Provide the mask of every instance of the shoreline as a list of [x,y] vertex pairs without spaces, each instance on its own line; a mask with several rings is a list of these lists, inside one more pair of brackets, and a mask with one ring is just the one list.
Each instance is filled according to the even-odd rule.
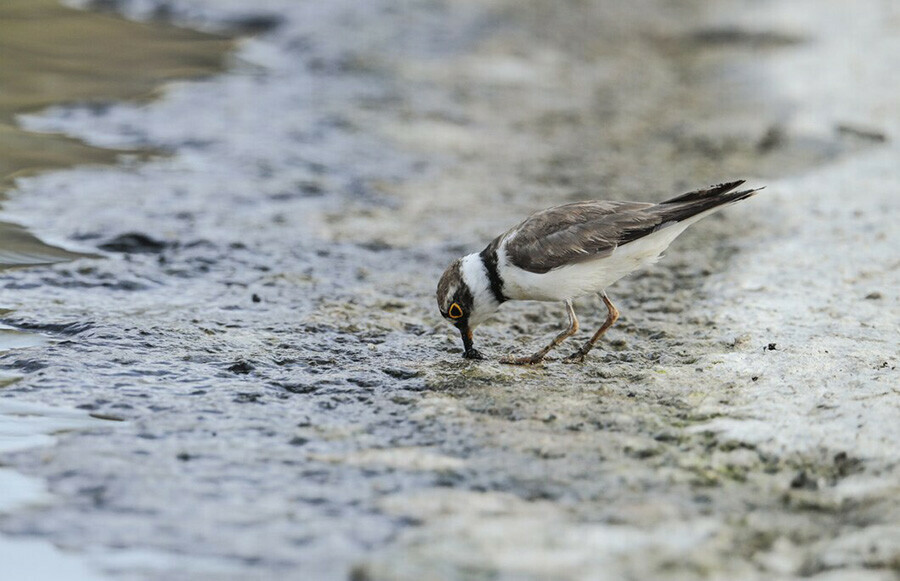
[[[856,5],[854,27],[838,12],[776,6],[741,12],[733,2],[679,16],[649,1],[644,10],[593,2],[585,9],[508,1],[413,5],[402,16],[375,2],[360,16],[350,3],[317,8],[270,0],[263,7],[283,16],[277,27],[240,47],[236,68],[212,79],[175,85],[154,104],[54,108],[24,120],[33,130],[65,132],[95,144],[127,148],[139,142],[173,150],[171,158],[102,169],[78,168],[23,180],[7,211],[41,233],[98,244],[133,231],[159,242],[155,250],[6,275],[7,284],[20,289],[7,322],[67,338],[64,345],[27,351],[41,373],[8,356],[3,364],[24,374],[21,384],[3,389],[24,401],[53,400],[129,419],[107,434],[72,433],[46,462],[27,454],[14,458],[24,472],[45,477],[59,502],[42,515],[18,513],[3,521],[6,532],[33,531],[103,562],[142,578],[248,573],[391,580],[422,578],[434,570],[581,579],[586,569],[617,577],[678,577],[705,570],[728,578],[827,578],[844,573],[887,580],[895,551],[896,428],[887,422],[898,400],[887,388],[898,357],[884,340],[899,325],[891,222],[898,114],[884,86],[888,58],[858,62],[858,41],[870,56],[892,53],[878,2]],[[532,209],[602,192],[631,199],[660,199],[722,178],[722,172],[769,185],[755,200],[692,227],[657,265],[610,289],[624,317],[587,365],[520,369],[459,361],[458,340],[433,311],[433,282],[446,262]],[[478,335],[491,355],[524,348],[558,329],[558,305],[512,305]],[[198,0],[185,9],[225,21],[240,12],[238,3],[215,7]],[[87,536],[75,525],[88,517],[96,524]],[[592,300],[578,304],[590,325]],[[875,128],[855,135],[839,127]]]

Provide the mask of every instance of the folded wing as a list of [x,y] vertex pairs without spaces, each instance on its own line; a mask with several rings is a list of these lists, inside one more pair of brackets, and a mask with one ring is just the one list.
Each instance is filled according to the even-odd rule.
[[620,246],[714,208],[744,199],[754,194],[756,190],[729,193],[744,182],[737,181],[687,193],[659,204],[607,201],[589,201],[572,203],[537,212],[499,238],[495,243],[505,242],[506,253],[513,265],[531,272],[542,274],[562,266],[608,256]]

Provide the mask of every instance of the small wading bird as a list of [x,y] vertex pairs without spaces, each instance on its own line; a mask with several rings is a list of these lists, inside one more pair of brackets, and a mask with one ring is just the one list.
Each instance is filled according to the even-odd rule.
[[607,287],[638,268],[656,262],[674,239],[693,223],[728,205],[752,197],[759,189],[732,191],[745,182],[741,180],[691,192],[657,204],[636,202],[602,201],[584,201],[554,207],[537,212],[495,239],[482,252],[470,254],[453,262],[442,275],[437,288],[437,300],[441,315],[460,330],[466,359],[484,359],[473,346],[473,330],[508,300],[564,301],[570,325],[544,347],[530,356],[500,359],[504,363],[526,365],[540,363],[553,348],[578,331],[579,326],[573,307],[573,299],[598,292],[608,310],[607,318],[598,331],[579,349],[566,359],[570,362],[580,362],[620,314],[605,293]]

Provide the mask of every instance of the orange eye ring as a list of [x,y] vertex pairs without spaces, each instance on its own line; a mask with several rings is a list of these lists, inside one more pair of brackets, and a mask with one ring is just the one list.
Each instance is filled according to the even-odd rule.
[[450,307],[448,311],[448,316],[452,319],[458,319],[463,316],[463,312],[461,308],[457,303],[453,303]]

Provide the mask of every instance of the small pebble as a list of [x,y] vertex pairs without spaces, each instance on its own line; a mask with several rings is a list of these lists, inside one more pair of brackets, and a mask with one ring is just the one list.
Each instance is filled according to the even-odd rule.
[[405,380],[411,379],[419,376],[419,372],[415,370],[405,368],[393,367],[388,367],[381,369],[384,373],[396,379]]
[[251,364],[244,361],[238,361],[233,364],[226,369],[232,373],[239,374],[248,374],[256,368]]

